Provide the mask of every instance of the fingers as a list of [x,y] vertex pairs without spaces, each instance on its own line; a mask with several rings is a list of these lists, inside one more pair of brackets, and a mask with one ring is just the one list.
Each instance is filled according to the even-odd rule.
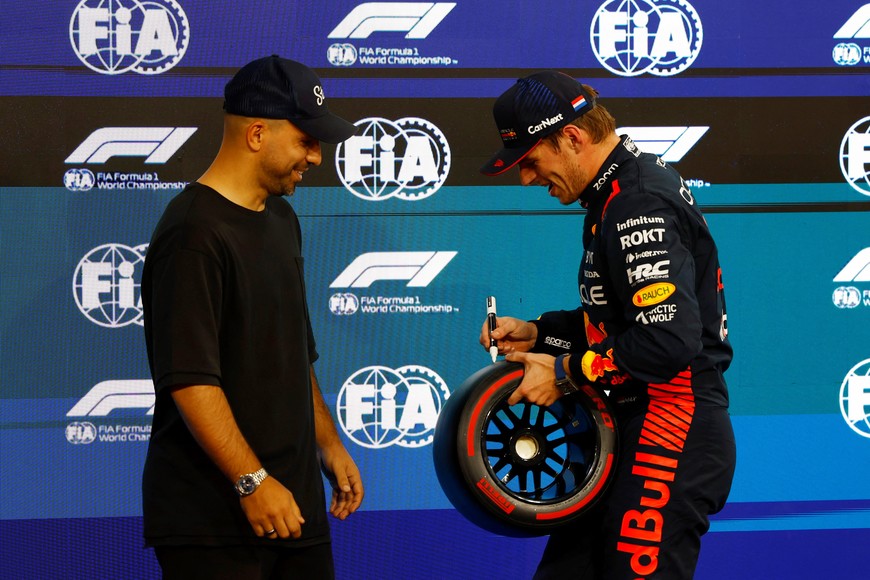
[[330,513],[335,517],[341,520],[345,519],[359,508],[362,502],[364,495],[364,489],[360,478],[358,474],[350,473],[345,480],[346,485],[341,485],[333,489],[332,500],[330,507]]

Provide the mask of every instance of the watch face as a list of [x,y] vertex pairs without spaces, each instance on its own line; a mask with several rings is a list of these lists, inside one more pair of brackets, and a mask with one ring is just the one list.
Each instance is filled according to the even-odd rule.
[[241,492],[247,494],[252,493],[256,488],[256,483],[253,477],[249,475],[245,475],[239,479],[238,486]]

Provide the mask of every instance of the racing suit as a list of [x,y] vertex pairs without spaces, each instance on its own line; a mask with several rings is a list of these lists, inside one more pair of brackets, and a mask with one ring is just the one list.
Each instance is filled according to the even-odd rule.
[[614,407],[620,439],[618,465],[606,496],[589,517],[551,537],[535,578],[692,578],[698,557],[701,537],[709,527],[708,515],[721,510],[730,490],[736,454],[728,407],[728,394],[723,375],[733,356],[728,340],[723,285],[716,246],[692,194],[678,173],[655,155],[640,152],[630,138],[624,136],[579,199],[586,210],[583,237],[585,250],[579,274],[580,309],[545,313],[535,322],[539,331],[535,351],[557,355],[566,352],[551,345],[574,345],[567,363],[574,381],[588,381],[607,391]]

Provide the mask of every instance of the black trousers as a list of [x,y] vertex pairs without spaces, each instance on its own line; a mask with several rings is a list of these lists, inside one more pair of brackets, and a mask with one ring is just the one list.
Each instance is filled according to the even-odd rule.
[[551,535],[535,575],[534,580],[567,579],[599,580],[648,579],[690,580],[693,576],[700,550],[701,537],[709,528],[708,516],[722,509],[730,491],[736,460],[735,443],[730,418],[726,409],[719,407],[685,407],[653,404],[643,413],[617,418],[620,440],[617,471],[603,502],[575,525]]
[[334,580],[334,567],[331,543],[325,543],[303,548],[261,545],[239,546],[155,546],[155,553],[162,570],[164,580]]

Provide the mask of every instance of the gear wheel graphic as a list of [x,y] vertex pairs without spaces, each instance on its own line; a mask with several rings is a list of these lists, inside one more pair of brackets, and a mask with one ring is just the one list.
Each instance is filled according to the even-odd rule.
[[424,185],[420,191],[408,191],[412,188],[407,185],[394,194],[401,199],[416,201],[433,195],[443,184],[449,172],[451,164],[451,153],[446,137],[437,126],[422,118],[406,117],[396,121],[397,125],[405,130],[406,135],[417,135],[427,137],[436,152],[436,163],[438,167],[438,176],[436,181]]
[[174,0],[146,0],[140,3],[143,10],[151,5],[163,10],[170,11],[173,16],[170,20],[176,40],[177,54],[169,59],[164,58],[154,65],[150,65],[144,61],[144,56],[132,69],[139,74],[150,75],[160,74],[174,67],[183,58],[189,45],[190,39],[190,27],[188,19],[182,7]]
[[[657,0],[656,4],[660,15],[663,8],[680,12],[684,19],[690,18],[692,22],[686,22],[688,30],[692,33],[691,42],[691,53],[689,57],[682,57],[682,61],[675,66],[669,67],[660,67],[661,61],[649,69],[650,74],[657,76],[672,76],[678,74],[689,67],[695,60],[700,53],[703,40],[703,28],[698,14],[694,7],[686,0]],[[681,58],[677,56],[677,61]]]
[[[449,398],[450,391],[443,379],[435,372],[425,367],[414,365],[408,365],[396,369],[396,373],[401,376],[408,384],[419,383],[426,384],[432,392],[434,400],[438,406],[437,411],[439,415],[444,402]],[[411,448],[423,447],[432,443],[434,435],[434,427],[419,433],[405,432],[402,437],[397,440],[396,444],[402,447]]]

